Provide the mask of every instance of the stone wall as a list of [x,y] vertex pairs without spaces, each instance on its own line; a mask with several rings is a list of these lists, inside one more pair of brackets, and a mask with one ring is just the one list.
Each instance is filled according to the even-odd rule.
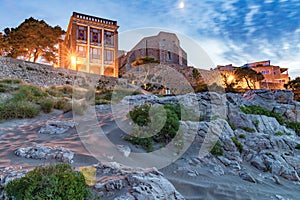
[[127,80],[93,74],[85,73],[67,69],[59,68],[55,68],[49,65],[34,63],[16,59],[5,57],[0,56],[0,79],[9,78],[14,78],[23,80],[25,82],[34,84],[40,86],[65,85],[83,85],[90,82],[94,83],[100,87],[105,87],[109,89],[113,88],[116,85],[127,85]]

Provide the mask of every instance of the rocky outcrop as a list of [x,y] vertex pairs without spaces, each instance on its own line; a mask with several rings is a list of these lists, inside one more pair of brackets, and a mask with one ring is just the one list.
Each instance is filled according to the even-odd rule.
[[15,151],[15,155],[26,158],[36,159],[55,160],[62,162],[67,162],[72,163],[73,161],[74,153],[71,151],[65,148],[61,147],[51,147],[40,145],[35,145],[37,146],[22,148],[20,148]]
[[160,172],[155,169],[151,169],[129,168],[125,166],[121,165],[117,163],[100,163],[94,166],[97,170],[97,176],[100,176],[99,180],[92,189],[93,193],[94,193],[100,196],[100,198],[107,199],[116,199],[120,200],[126,199],[130,200],[139,199],[160,200],[164,199],[177,200],[185,199],[184,198],[164,176]]
[[69,130],[70,129],[75,127],[76,123],[71,121],[48,121],[50,122],[46,122],[46,124],[42,127],[41,128],[38,133],[45,134],[62,134]]

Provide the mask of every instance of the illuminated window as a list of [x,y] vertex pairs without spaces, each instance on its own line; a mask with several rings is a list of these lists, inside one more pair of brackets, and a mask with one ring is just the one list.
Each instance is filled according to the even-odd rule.
[[87,35],[87,27],[79,26],[77,26],[77,31],[76,36],[77,40],[86,41]]
[[86,57],[86,48],[87,47],[83,46],[78,45],[77,47],[76,45],[76,53],[78,57]]
[[96,63],[100,63],[101,59],[101,49],[97,48],[90,48],[90,61]]
[[112,64],[114,59],[113,51],[109,50],[105,50],[104,53],[104,63],[107,64]]
[[114,33],[110,31],[104,31],[104,37],[105,45],[108,46],[113,47],[114,45]]
[[90,33],[90,42],[94,44],[101,44],[101,30],[91,28]]

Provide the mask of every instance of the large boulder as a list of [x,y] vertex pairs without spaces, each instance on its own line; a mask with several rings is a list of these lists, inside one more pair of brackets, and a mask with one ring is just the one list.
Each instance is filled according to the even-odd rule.
[[112,163],[100,163],[94,166],[96,169],[97,177],[100,177],[92,189],[93,193],[98,195],[104,199],[140,199],[159,200],[163,199],[178,200],[183,200],[184,198],[166,178],[164,178],[163,174],[154,169],[130,168],[119,164],[114,162]]
[[276,90],[274,93],[274,97],[276,102],[280,104],[289,104],[293,102],[294,96],[293,92],[289,90]]
[[76,123],[71,121],[49,121],[42,127],[41,128],[38,133],[45,134],[62,134],[69,130],[70,129],[75,127]]
[[276,104],[275,98],[273,93],[270,91],[266,89],[262,89],[258,90],[253,90],[246,92],[243,96],[244,104],[248,106],[250,105],[254,105],[262,107],[268,110],[272,111]]

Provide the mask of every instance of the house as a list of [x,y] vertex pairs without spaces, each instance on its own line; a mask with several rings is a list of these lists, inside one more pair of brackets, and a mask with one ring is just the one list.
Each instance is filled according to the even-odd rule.
[[187,66],[187,55],[185,51],[180,47],[180,42],[176,34],[167,32],[160,32],[155,36],[146,37],[136,44],[134,48],[120,59],[119,64],[120,68],[126,64],[130,64],[138,58],[149,57],[153,58],[163,64],[177,64],[183,66]]
[[[261,82],[256,83],[255,88],[258,89],[268,89],[273,90],[284,89],[284,84],[289,82],[288,68],[283,68],[279,66],[271,65],[270,59],[266,61],[262,61],[244,64],[242,67],[248,67],[258,72],[262,73],[264,77],[264,80],[260,81]],[[223,66],[219,65],[215,68],[223,74],[226,74],[229,80],[228,81],[230,82],[235,80],[234,73],[235,69],[239,67],[236,67],[231,64]],[[240,83],[235,87],[246,88],[246,84],[242,83]]]
[[118,28],[117,21],[97,17],[74,12],[72,16],[71,16],[67,30],[62,42],[59,45],[59,66],[66,68],[80,71],[90,73],[109,76],[118,77]]

